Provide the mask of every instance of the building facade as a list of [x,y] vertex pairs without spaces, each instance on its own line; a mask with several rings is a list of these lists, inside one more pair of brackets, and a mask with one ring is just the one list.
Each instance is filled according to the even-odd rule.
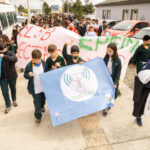
[[107,0],[104,2],[100,3],[96,5],[96,17],[99,18],[107,19],[118,20],[145,20],[150,21],[150,0]]

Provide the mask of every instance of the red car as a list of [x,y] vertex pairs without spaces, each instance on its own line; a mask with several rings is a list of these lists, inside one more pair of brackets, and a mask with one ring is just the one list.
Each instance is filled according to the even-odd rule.
[[114,36],[118,36],[118,35],[122,36],[131,37],[141,29],[147,27],[149,27],[150,25],[148,21],[144,21],[126,20],[127,21],[123,21],[118,23],[114,26],[112,28],[110,31],[113,37]]

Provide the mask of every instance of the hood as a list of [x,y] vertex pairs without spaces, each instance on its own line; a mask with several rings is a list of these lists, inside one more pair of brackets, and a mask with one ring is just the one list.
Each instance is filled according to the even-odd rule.
[[110,31],[112,36],[115,36],[124,34],[124,35],[128,33],[128,31],[116,30],[111,29]]

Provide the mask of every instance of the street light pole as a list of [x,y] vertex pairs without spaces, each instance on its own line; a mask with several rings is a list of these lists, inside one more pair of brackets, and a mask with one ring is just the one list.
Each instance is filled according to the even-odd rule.
[[27,0],[28,13],[28,16],[29,22],[31,18],[30,13],[30,9],[29,0]]

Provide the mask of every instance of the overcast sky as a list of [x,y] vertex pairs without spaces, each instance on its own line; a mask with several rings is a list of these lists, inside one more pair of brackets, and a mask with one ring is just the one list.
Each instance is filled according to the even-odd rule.
[[[30,5],[34,6],[32,5],[34,5],[35,8],[36,6],[39,7],[41,6],[41,2],[42,3],[45,1],[49,3],[49,5],[57,5],[61,6],[62,5],[62,1],[64,0],[29,0]],[[25,6],[26,8],[26,1],[28,0],[10,0],[10,2],[14,2],[12,3],[18,6],[21,4]],[[100,3],[98,2],[106,1],[104,0],[92,0],[90,1],[94,4]],[[74,2],[77,0],[69,0]],[[81,0],[82,2],[83,4],[85,0]]]

